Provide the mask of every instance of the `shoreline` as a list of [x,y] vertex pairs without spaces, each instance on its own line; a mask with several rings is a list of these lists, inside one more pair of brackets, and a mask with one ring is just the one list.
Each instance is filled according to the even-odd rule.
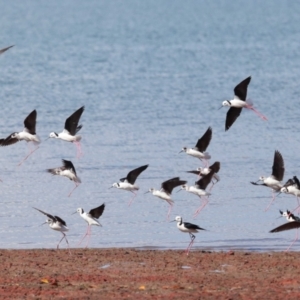
[[300,252],[268,252],[260,253],[248,251],[222,251],[218,252],[192,249],[188,257],[183,250],[138,250],[130,248],[122,249],[109,248],[103,249],[92,249],[72,248],[70,255],[68,249],[0,249],[0,289],[1,299],[47,298],[78,299],[123,299],[136,297],[142,299],[178,299],[184,297],[192,299],[222,299],[300,299],[300,270],[299,266]]

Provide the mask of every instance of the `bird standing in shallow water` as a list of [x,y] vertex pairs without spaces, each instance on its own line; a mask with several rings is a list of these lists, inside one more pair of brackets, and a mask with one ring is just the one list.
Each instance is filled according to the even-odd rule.
[[296,216],[294,216],[291,212],[287,210],[288,211],[284,212],[280,211],[280,214],[288,220],[288,223],[286,223],[282,225],[277,227],[270,231],[270,233],[278,232],[293,229],[297,229],[296,237],[289,247],[285,250],[288,251],[291,247],[298,239],[298,229],[300,226],[300,218]]
[[70,197],[72,193],[78,186],[81,182],[80,178],[77,176],[75,168],[72,162],[67,160],[62,159],[63,165],[63,166],[55,168],[49,169],[47,169],[47,172],[51,173],[53,175],[58,175],[63,176],[68,178],[72,181],[74,181],[75,185],[74,189],[69,193],[68,197]]
[[168,202],[169,206],[170,204],[167,216],[167,220],[169,220],[169,216],[173,206],[174,201],[171,198],[171,194],[173,189],[178,186],[183,185],[187,183],[187,181],[182,180],[181,181],[179,177],[175,177],[166,181],[161,184],[161,189],[159,190],[153,189],[155,188],[150,188],[145,194],[150,192],[151,193],[155,196],[160,198]]
[[192,233],[198,233],[198,230],[205,230],[197,225],[186,222],[183,222],[182,217],[178,216],[173,220],[177,222],[177,227],[180,231],[184,232],[189,233],[191,240],[191,241],[186,250],[186,254],[188,255],[191,248],[193,244],[195,239],[195,235]]
[[83,219],[88,223],[88,227],[86,233],[81,240],[78,245],[80,245],[86,236],[88,236],[88,240],[86,246],[87,248],[90,239],[91,233],[91,225],[102,226],[97,219],[102,215],[105,208],[105,204],[104,203],[100,206],[90,210],[89,213],[85,212],[84,211],[82,208],[78,208],[76,212],[74,212],[74,214],[78,212]]
[[227,131],[232,125],[239,116],[243,108],[249,109],[255,112],[258,116],[264,120],[268,119],[264,116],[254,108],[252,103],[250,103],[250,99],[246,101],[247,93],[247,89],[249,84],[251,80],[251,76],[249,76],[249,77],[245,79],[237,85],[234,89],[234,98],[231,100],[227,100],[223,101],[221,108],[224,106],[229,106],[230,108],[227,113],[225,125],[225,131]]
[[178,153],[185,152],[189,155],[200,159],[200,160],[204,159],[206,163],[206,165],[208,165],[208,161],[211,157],[208,152],[205,152],[211,140],[212,136],[212,129],[213,128],[209,127],[202,137],[197,141],[197,143],[194,148],[191,148],[183,147],[182,150]]
[[48,217],[47,221],[41,225],[46,224],[48,224],[51,229],[61,232],[63,236],[61,240],[59,242],[57,246],[57,249],[59,249],[59,245],[63,239],[65,239],[69,249],[69,245],[65,232],[69,230],[66,224],[66,222],[59,217],[57,216],[53,216],[41,210],[34,207],[33,208],[35,209]]
[[78,125],[81,116],[84,110],[84,106],[83,106],[66,119],[64,129],[61,133],[57,134],[56,132],[51,132],[49,136],[49,138],[53,138],[60,139],[65,141],[74,143],[76,145],[77,151],[77,158],[78,158],[84,153],[82,153],[80,141],[82,137],[80,135],[76,135],[82,127],[82,125]]
[[27,142],[33,142],[36,147],[36,148],[32,150],[29,145],[29,147],[30,153],[18,164],[19,166],[34,152],[40,147],[36,146],[40,143],[40,139],[39,138],[36,134],[36,122],[37,114],[36,110],[34,110],[25,118],[24,123],[24,127],[23,131],[19,132],[15,132],[11,134],[6,138],[4,139],[0,139],[0,146],[8,146],[16,143],[22,140],[24,140]]
[[130,206],[133,200],[136,196],[137,194],[134,192],[140,189],[139,188],[136,184],[135,186],[135,182],[138,176],[145,170],[146,170],[149,165],[144,165],[129,172],[125,178],[121,178],[119,183],[113,183],[113,186],[112,184],[111,188],[114,187],[120,189],[126,190],[132,192],[134,195],[130,200],[128,204]]
[[[284,162],[283,158],[281,154],[277,149],[274,154],[274,159],[272,169],[272,173],[273,174],[268,177],[261,176],[257,182],[252,182],[250,182],[254,185],[258,185],[270,187],[272,190],[272,199],[265,211],[269,210],[268,209],[275,199],[275,196],[274,191],[279,192],[283,186],[280,182],[283,180],[285,168],[284,166]],[[260,181],[264,182],[262,183],[257,183]]]

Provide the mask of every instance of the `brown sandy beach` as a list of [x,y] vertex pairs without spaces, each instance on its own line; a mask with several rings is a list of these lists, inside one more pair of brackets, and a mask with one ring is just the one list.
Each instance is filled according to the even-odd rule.
[[137,250],[129,249],[71,249],[71,256],[66,249],[58,250],[0,250],[0,299],[135,299],[262,299],[300,299],[300,253],[294,252],[285,253],[269,252],[270,253],[193,251],[187,256],[183,251]]

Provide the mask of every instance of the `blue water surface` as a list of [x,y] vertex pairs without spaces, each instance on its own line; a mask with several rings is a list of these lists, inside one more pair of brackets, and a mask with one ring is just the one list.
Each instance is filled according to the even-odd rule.
[[[0,49],[10,45],[16,45],[0,57],[0,97],[2,105],[0,110],[1,138],[23,129],[23,119],[35,108],[38,113],[37,133],[43,141],[37,151],[21,166],[16,166],[29,151],[25,142],[0,149],[0,177],[3,181],[0,185],[1,196],[0,229],[1,248],[55,248],[61,234],[41,225],[46,219],[33,206],[64,219],[70,229],[68,236],[71,246],[75,247],[85,232],[87,224],[78,215],[71,215],[79,207],[89,210],[105,202],[106,208],[100,221],[104,227],[93,227],[90,247],[100,248],[115,247],[130,247],[168,249],[181,249],[187,247],[189,236],[178,231],[176,224],[167,222],[168,204],[146,192],[150,187],[158,188],[164,180],[178,175],[192,185],[197,177],[184,172],[202,166],[201,161],[179,152],[183,146],[192,147],[210,125],[213,129],[213,137],[208,149],[213,161],[221,161],[220,182],[213,188],[209,203],[196,219],[192,217],[201,200],[183,191],[173,194],[174,206],[170,219],[179,214],[186,221],[197,224],[208,230],[197,235],[195,247],[214,250],[239,249],[258,251],[286,249],[295,235],[295,231],[270,234],[270,230],[286,221],[278,218],[280,209],[294,209],[297,204],[295,197],[290,195],[280,195],[268,211],[264,211],[271,199],[271,189],[251,185],[260,175],[271,175],[274,151],[278,149],[283,154],[286,170],[284,180],[299,174],[299,117],[300,29],[299,25],[300,3],[286,0],[262,1],[255,0],[211,1],[147,0],[29,1],[1,1],[0,24]],[[225,99],[232,99],[234,86],[249,75],[253,76],[247,93],[257,109],[268,117],[268,121],[263,121],[251,111],[244,111],[228,132],[224,131],[227,108],[217,110]],[[51,131],[61,132],[66,118],[83,104],[86,108],[81,118],[83,158],[77,158],[74,144],[52,139],[45,141]],[[137,180],[140,190],[132,205],[128,206],[132,193],[108,188],[131,170],[147,163],[149,167]],[[75,184],[65,178],[48,174],[45,169],[60,166],[62,158],[73,161],[82,182],[70,198],[66,197]],[[292,249],[300,250],[297,242]]]

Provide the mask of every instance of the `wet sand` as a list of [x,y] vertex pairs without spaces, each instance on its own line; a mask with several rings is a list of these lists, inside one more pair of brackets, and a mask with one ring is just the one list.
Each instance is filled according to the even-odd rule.
[[183,251],[161,250],[138,250],[130,249],[71,249],[71,254],[66,249],[58,250],[41,249],[29,250],[0,250],[0,299],[7,299],[153,299],[276,299],[300,299],[300,253],[294,252],[272,252],[264,253],[242,252],[227,252],[193,251],[187,256]]

